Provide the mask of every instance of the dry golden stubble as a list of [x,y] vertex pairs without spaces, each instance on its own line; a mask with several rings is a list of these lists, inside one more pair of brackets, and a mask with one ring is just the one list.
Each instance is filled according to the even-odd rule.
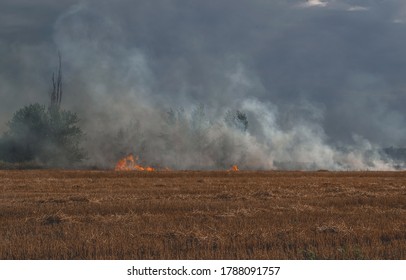
[[225,172],[170,171],[147,173],[136,172],[29,170],[25,171],[0,171],[0,216],[0,259],[406,259],[406,173],[402,172]]

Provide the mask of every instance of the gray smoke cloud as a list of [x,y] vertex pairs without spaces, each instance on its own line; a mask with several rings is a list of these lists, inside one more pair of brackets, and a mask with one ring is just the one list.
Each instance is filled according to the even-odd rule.
[[[62,53],[64,82],[63,107],[79,113],[86,136],[84,147],[88,152],[88,165],[111,168],[119,157],[132,152],[145,164],[180,169],[207,169],[228,168],[235,163],[246,169],[270,169],[277,168],[349,170],[355,169],[390,170],[394,164],[380,152],[383,147],[404,146],[406,134],[404,109],[406,102],[404,73],[406,69],[406,4],[399,0],[377,1],[335,0],[286,1],[238,0],[203,1],[192,0],[121,1],[48,1],[4,1],[0,5],[0,63],[1,131],[6,129],[5,124],[14,111],[29,103],[47,103],[51,75],[57,64],[57,51]],[[238,110],[246,114],[249,123],[246,130],[238,123],[227,120],[227,115]]]

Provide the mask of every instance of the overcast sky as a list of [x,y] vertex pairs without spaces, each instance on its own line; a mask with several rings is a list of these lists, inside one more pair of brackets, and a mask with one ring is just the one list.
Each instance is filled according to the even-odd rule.
[[4,130],[6,123],[17,109],[32,102],[47,103],[51,76],[57,65],[57,51],[62,53],[65,91],[63,103],[65,107],[76,111],[86,120],[89,112],[102,111],[109,114],[106,105],[117,100],[128,100],[160,106],[186,107],[202,103],[214,114],[221,112],[224,106],[232,106],[242,100],[250,98],[275,106],[280,127],[305,120],[319,122],[329,143],[350,143],[355,134],[381,146],[406,146],[406,1],[402,0],[268,0],[153,0],[84,1],[64,0],[0,0],[0,130]]

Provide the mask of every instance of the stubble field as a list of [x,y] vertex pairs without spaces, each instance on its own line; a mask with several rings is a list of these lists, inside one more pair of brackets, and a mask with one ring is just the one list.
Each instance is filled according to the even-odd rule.
[[153,172],[75,171],[0,171],[0,259],[402,259],[406,259],[406,172],[238,172],[171,171]]

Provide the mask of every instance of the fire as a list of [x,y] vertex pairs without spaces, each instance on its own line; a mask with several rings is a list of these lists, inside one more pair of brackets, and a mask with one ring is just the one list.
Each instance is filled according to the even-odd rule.
[[239,169],[237,165],[233,165],[230,169],[230,171],[239,171]]
[[[149,172],[158,171],[155,168],[147,166],[145,167],[141,165],[138,163],[139,159],[138,156],[134,156],[133,154],[130,154],[125,157],[121,159],[117,162],[115,167],[115,171],[144,171]],[[227,171],[239,171],[239,169],[238,165],[234,165]],[[160,171],[170,171],[172,170],[166,167],[166,168],[161,169],[157,169]]]
[[144,167],[138,164],[138,157],[134,157],[133,154],[129,154],[129,155],[125,157],[118,161],[115,167],[115,171],[144,171],[151,172],[156,170],[152,167]]

